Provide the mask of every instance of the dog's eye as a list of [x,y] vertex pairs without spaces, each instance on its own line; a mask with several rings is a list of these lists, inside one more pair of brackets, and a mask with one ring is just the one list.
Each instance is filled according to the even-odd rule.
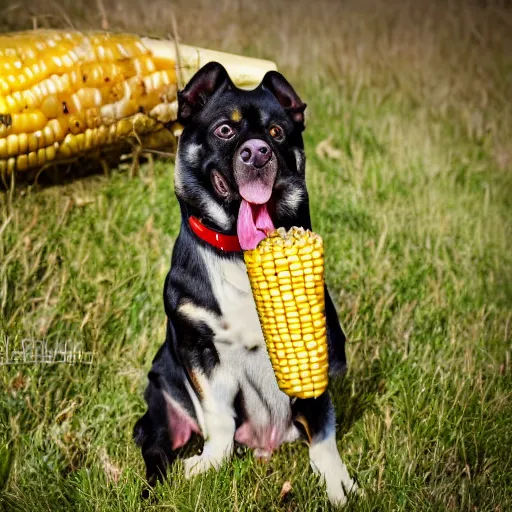
[[235,131],[227,124],[223,124],[221,125],[215,129],[214,134],[218,137],[222,139],[230,139],[235,135]]
[[284,138],[284,132],[282,128],[278,125],[272,125],[269,130],[270,135],[277,141],[279,142],[283,140]]

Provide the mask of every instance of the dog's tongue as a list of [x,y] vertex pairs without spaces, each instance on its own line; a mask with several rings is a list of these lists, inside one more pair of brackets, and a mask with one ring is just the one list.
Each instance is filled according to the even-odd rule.
[[267,204],[254,204],[242,199],[238,217],[237,228],[237,232],[241,248],[244,250],[251,250],[255,248],[261,240],[263,240],[268,232],[273,230],[274,226],[267,209]]
[[267,204],[271,197],[273,186],[273,178],[271,182],[260,178],[250,179],[240,180],[239,185],[239,191],[242,198],[237,225],[237,232],[241,248],[244,250],[250,250],[255,249],[259,242],[265,238],[268,232],[273,230],[274,226],[267,208]]

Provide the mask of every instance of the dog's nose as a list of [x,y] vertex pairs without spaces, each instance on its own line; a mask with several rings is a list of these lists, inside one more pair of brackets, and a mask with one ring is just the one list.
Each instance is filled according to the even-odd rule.
[[253,166],[259,168],[264,166],[270,159],[272,155],[272,150],[266,142],[260,139],[250,139],[243,144],[239,150],[239,157],[244,164]]

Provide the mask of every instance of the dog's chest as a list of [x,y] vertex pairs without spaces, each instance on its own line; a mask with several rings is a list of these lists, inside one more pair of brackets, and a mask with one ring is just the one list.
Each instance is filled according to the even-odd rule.
[[[254,350],[265,345],[245,265],[240,261],[227,260],[202,250],[202,256],[206,264],[212,290],[222,313],[219,329],[215,334],[216,345],[224,345],[229,346],[231,350]],[[218,347],[222,352],[224,347]]]

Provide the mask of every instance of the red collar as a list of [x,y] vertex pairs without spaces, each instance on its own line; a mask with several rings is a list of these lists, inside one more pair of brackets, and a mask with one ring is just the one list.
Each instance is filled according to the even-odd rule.
[[242,250],[237,236],[219,233],[207,227],[197,218],[197,217],[191,216],[189,218],[189,225],[191,229],[199,238],[220,250],[227,252],[241,252]]

